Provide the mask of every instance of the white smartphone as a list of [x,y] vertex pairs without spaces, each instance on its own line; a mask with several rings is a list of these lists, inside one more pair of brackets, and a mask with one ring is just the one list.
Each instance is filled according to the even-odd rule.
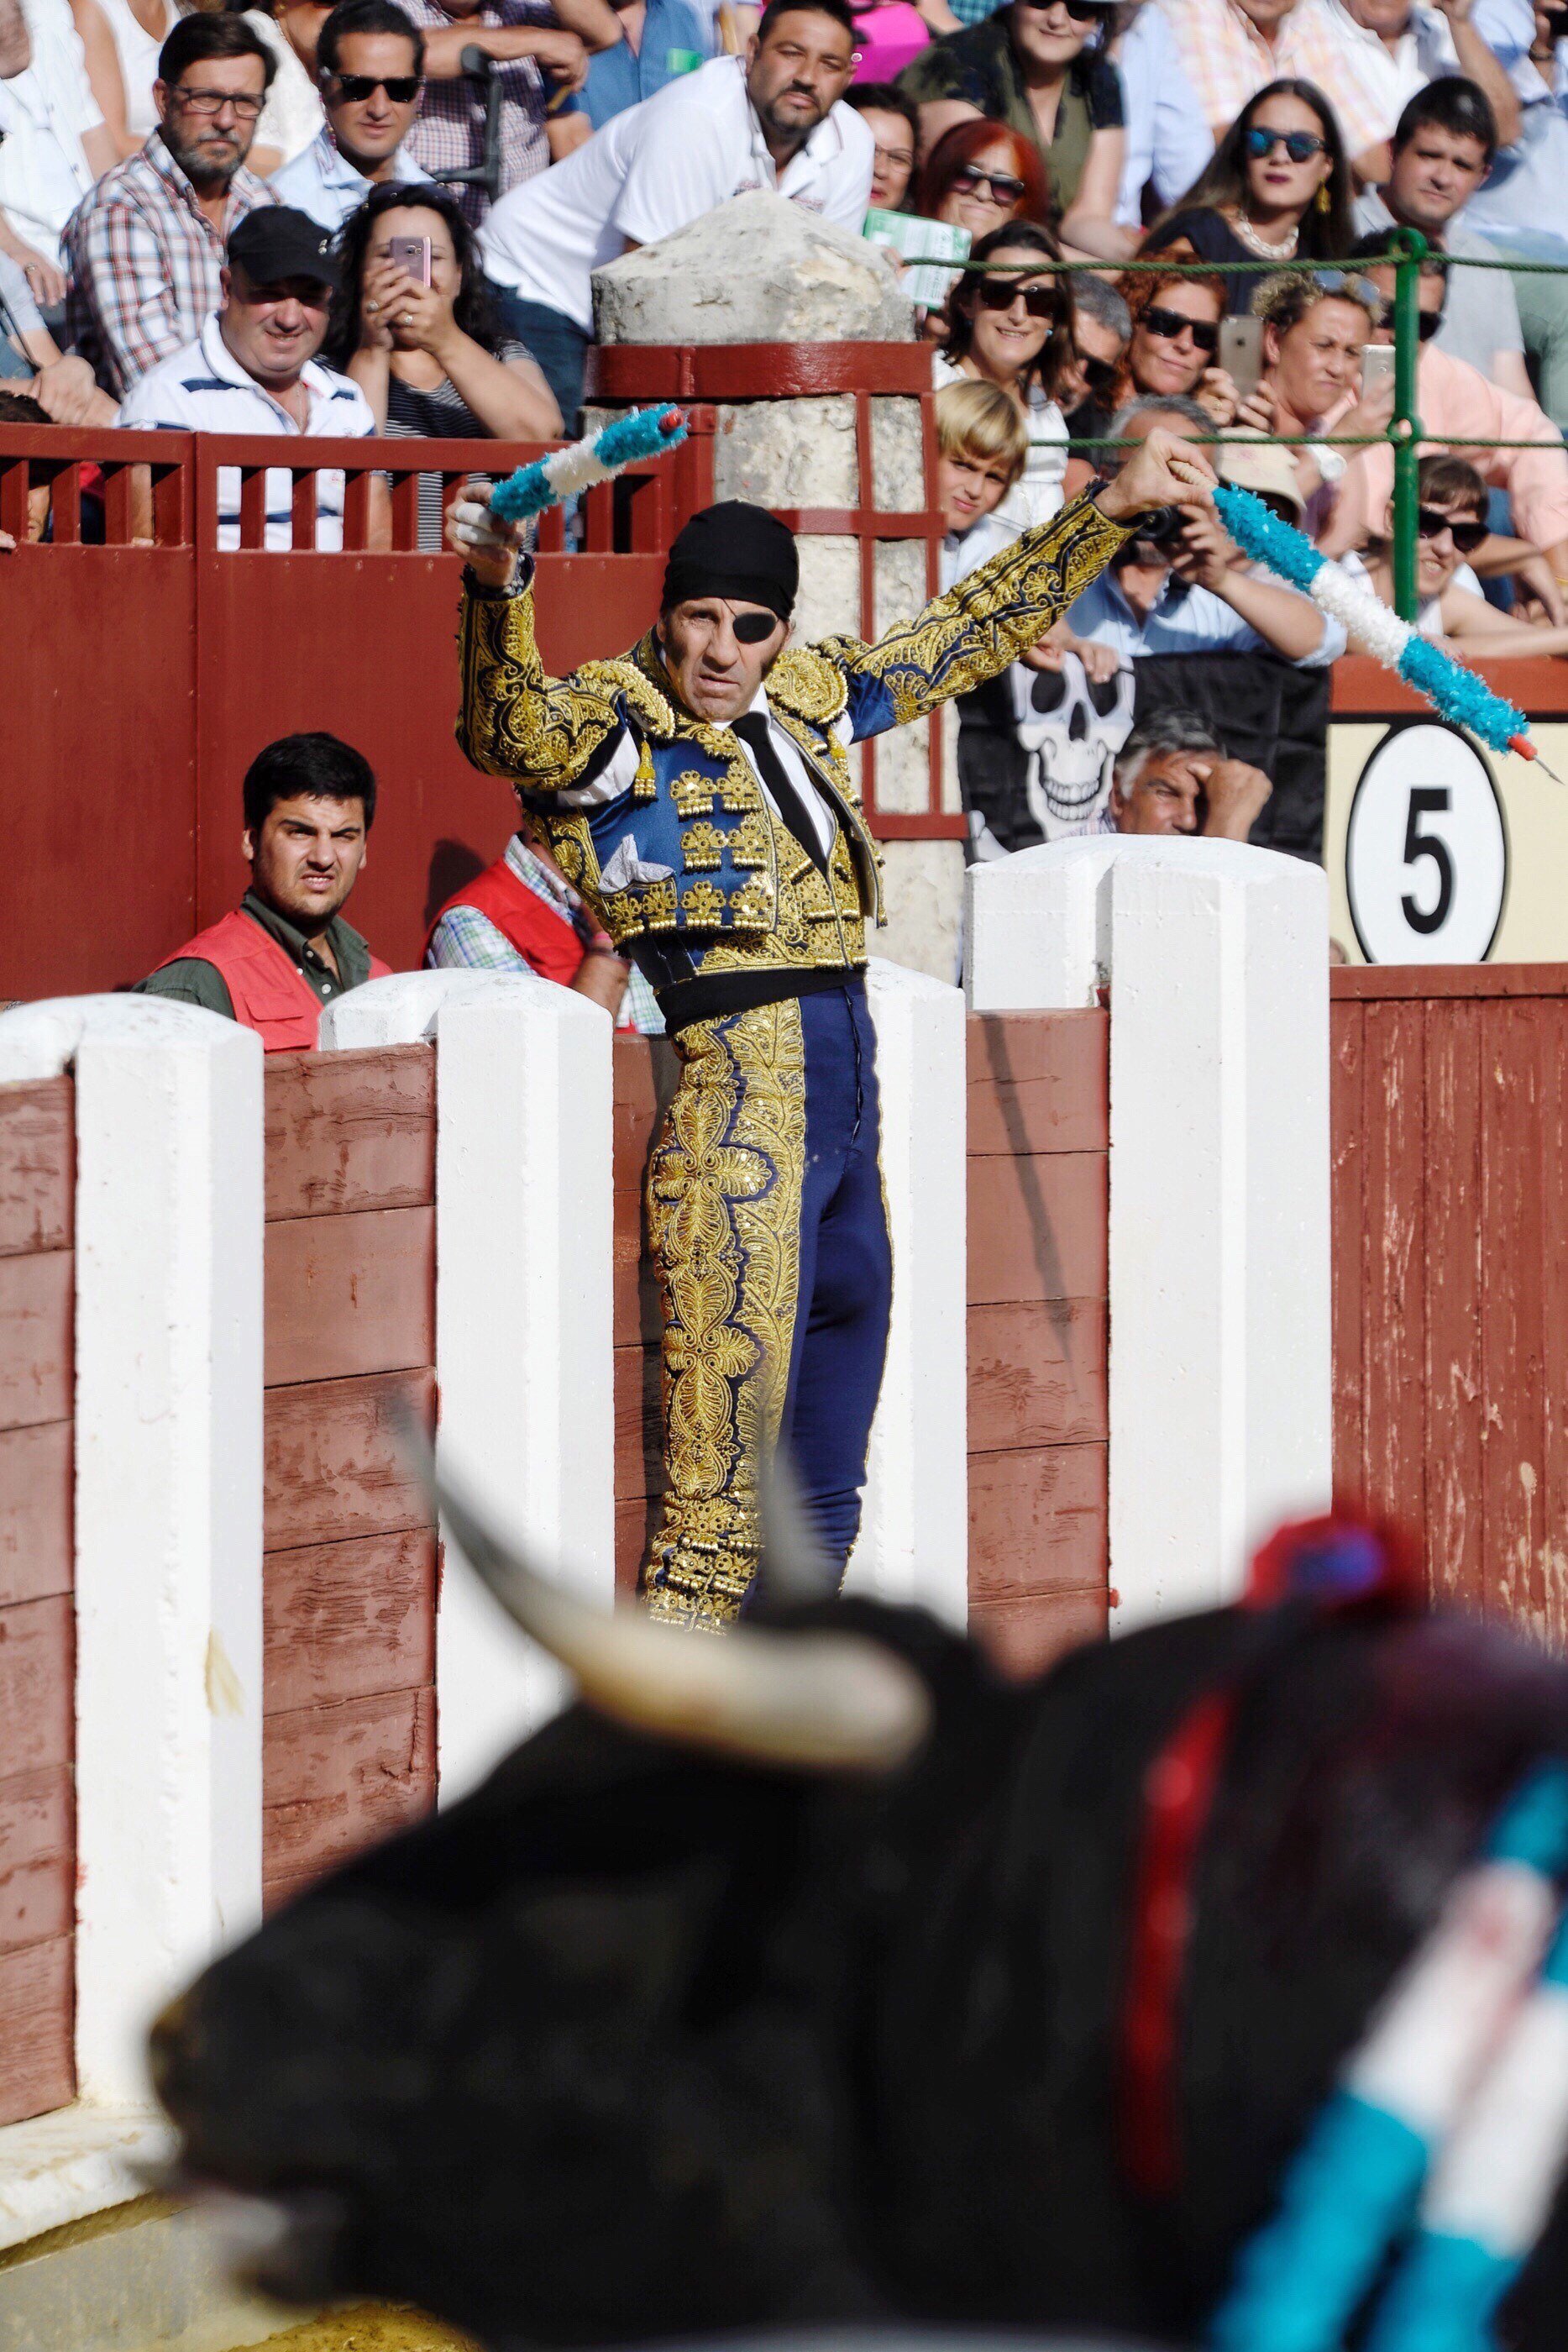
[[1256,389],[1261,376],[1263,362],[1263,320],[1252,316],[1227,317],[1220,321],[1216,363],[1229,374],[1241,400]]
[[1362,363],[1362,394],[1364,401],[1384,384],[1392,383],[1396,362],[1396,352],[1392,345],[1369,344],[1364,347]]

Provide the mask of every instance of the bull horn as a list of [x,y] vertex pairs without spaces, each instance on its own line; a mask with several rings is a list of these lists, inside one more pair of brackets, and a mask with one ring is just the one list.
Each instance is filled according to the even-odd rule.
[[752,1761],[810,1770],[890,1772],[906,1761],[930,1727],[930,1700],[925,1683],[899,1655],[861,1633],[812,1631],[793,1633],[737,1624],[720,1638],[691,1637],[660,1626],[638,1611],[600,1611],[582,1601],[497,1537],[434,1470],[422,1432],[417,1441],[423,1469],[449,1535],[507,1613],[575,1677],[584,1700],[616,1721],[660,1737]]

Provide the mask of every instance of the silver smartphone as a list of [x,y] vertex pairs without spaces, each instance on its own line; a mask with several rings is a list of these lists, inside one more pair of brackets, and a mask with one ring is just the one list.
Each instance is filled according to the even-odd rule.
[[1364,400],[1384,384],[1392,383],[1396,362],[1396,352],[1394,345],[1369,344],[1364,347],[1362,358],[1362,396]]
[[1256,389],[1260,379],[1263,363],[1263,320],[1250,316],[1227,317],[1220,321],[1217,357],[1218,365],[1228,373],[1240,398],[1244,399]]

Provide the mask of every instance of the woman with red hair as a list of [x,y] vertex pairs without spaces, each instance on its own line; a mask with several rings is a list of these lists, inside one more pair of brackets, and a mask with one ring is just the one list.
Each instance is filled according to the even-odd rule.
[[1019,219],[1045,224],[1050,211],[1050,186],[1044,168],[1035,146],[1005,123],[983,117],[956,122],[937,140],[921,173],[914,209],[919,215],[968,230],[974,243],[994,229]]

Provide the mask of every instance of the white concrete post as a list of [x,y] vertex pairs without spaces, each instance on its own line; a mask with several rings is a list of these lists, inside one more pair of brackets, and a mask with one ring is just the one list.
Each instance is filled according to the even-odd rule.
[[892,1602],[921,1603],[960,1629],[967,1620],[967,1038],[963,996],[956,988],[877,958],[869,966],[869,999],[876,1034],[884,1185],[892,1234],[894,1285],[888,1353],[872,1437],[862,1527],[846,1580],[846,1588]]
[[[609,1607],[613,1601],[612,1028],[609,1014],[582,996],[526,972],[425,971],[375,980],[335,1001],[322,1016],[324,1050],[432,1040],[437,1044],[436,1260],[436,1373],[440,1400],[437,1454],[549,1568]],[[465,1791],[560,1703],[560,1676],[455,1560],[442,1576],[437,1633],[438,1773],[443,1802]]]
[[[261,1042],[252,1032],[195,1008],[117,994],[47,1001],[0,1015],[0,1079],[38,1078],[75,1067],[77,1138],[75,1592],[77,1640],[77,2059],[81,2103],[110,2111],[147,2101],[143,2039],[155,2009],[220,1946],[256,1924],[261,1899],[263,1102]],[[89,2203],[135,2193],[93,2156],[127,2144],[124,2134],[94,2129],[74,2109],[33,2126],[50,2185],[28,2217],[34,2229]],[[52,2166],[77,2176],[62,2200]]]
[[969,937],[975,945],[969,999],[977,1011],[1082,1006],[1108,976],[1111,1009],[1110,1229],[1110,1538],[1116,1630],[1234,1598],[1250,1549],[1281,1518],[1326,1507],[1332,1492],[1327,907],[1322,869],[1277,854],[1222,841],[1109,837],[1046,846],[970,870]]

